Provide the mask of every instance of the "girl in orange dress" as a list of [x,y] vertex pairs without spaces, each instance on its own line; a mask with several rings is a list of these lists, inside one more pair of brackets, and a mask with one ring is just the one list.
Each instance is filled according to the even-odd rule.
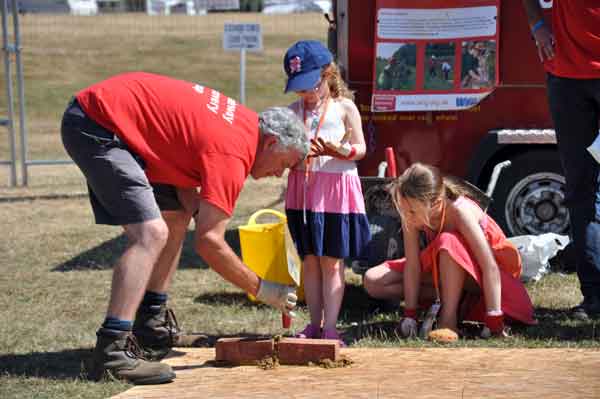
[[[384,299],[394,299],[403,298],[405,303],[404,316],[397,329],[404,337],[415,336],[417,328],[417,312],[419,301],[439,300],[441,306],[437,322],[437,329],[448,329],[458,332],[459,319],[481,321],[486,324],[482,336],[504,336],[504,316],[528,324],[535,324],[532,303],[525,288],[519,279],[521,271],[521,261],[518,251],[507,239],[494,220],[481,209],[478,204],[466,196],[466,190],[444,178],[436,167],[415,163],[389,186],[394,204],[402,219],[405,258],[386,262],[367,271],[364,277],[364,286],[371,296]],[[428,244],[422,251],[418,245],[421,232],[425,233]],[[460,301],[466,297],[470,297],[467,301]]]

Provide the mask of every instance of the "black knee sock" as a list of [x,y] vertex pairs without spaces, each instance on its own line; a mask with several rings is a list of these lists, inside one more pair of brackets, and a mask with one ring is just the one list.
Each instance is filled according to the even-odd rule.
[[124,320],[114,317],[106,317],[106,318],[102,326],[102,328],[113,330],[122,331],[132,331],[132,321],[128,320]]
[[146,291],[144,297],[140,306],[140,310],[141,309],[147,312],[154,313],[159,313],[162,305],[166,304],[168,297],[168,293],[161,293],[150,291]]

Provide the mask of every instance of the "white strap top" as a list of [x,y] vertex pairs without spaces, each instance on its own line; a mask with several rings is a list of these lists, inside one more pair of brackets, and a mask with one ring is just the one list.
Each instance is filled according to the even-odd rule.
[[[340,142],[343,138],[346,132],[346,128],[342,119],[343,111],[342,107],[339,101],[331,99],[322,125],[318,133],[318,137],[334,142]],[[343,160],[327,156],[313,157],[310,163],[310,167],[311,171],[315,172],[319,171],[332,173],[357,174],[356,165],[354,161]],[[307,111],[307,124],[311,129],[306,131],[308,140],[315,138],[315,134],[319,122],[320,114],[313,114]],[[302,99],[291,106],[292,109],[297,110],[300,118],[303,119],[304,115],[303,104]],[[296,170],[305,170],[303,161],[296,166]]]

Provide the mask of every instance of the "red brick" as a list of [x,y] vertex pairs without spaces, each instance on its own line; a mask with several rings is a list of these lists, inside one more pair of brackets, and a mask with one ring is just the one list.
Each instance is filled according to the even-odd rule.
[[274,343],[273,339],[261,339],[239,338],[220,338],[216,344],[216,361],[225,361],[236,365],[243,364],[253,364],[266,357],[274,355]]
[[319,339],[282,338],[278,343],[278,356],[280,364],[299,365],[306,364],[310,362],[318,362],[325,359],[335,361],[339,360],[340,352],[339,340]]

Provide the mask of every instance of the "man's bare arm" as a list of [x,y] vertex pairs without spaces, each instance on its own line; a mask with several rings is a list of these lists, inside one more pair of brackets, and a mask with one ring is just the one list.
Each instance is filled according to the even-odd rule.
[[230,218],[220,209],[201,199],[198,204],[198,211],[195,218],[196,228],[195,243],[195,247],[197,251],[213,270],[214,270],[226,280],[247,292],[255,296],[258,292],[260,281],[258,277],[253,271],[246,267],[224,239],[225,231]]

